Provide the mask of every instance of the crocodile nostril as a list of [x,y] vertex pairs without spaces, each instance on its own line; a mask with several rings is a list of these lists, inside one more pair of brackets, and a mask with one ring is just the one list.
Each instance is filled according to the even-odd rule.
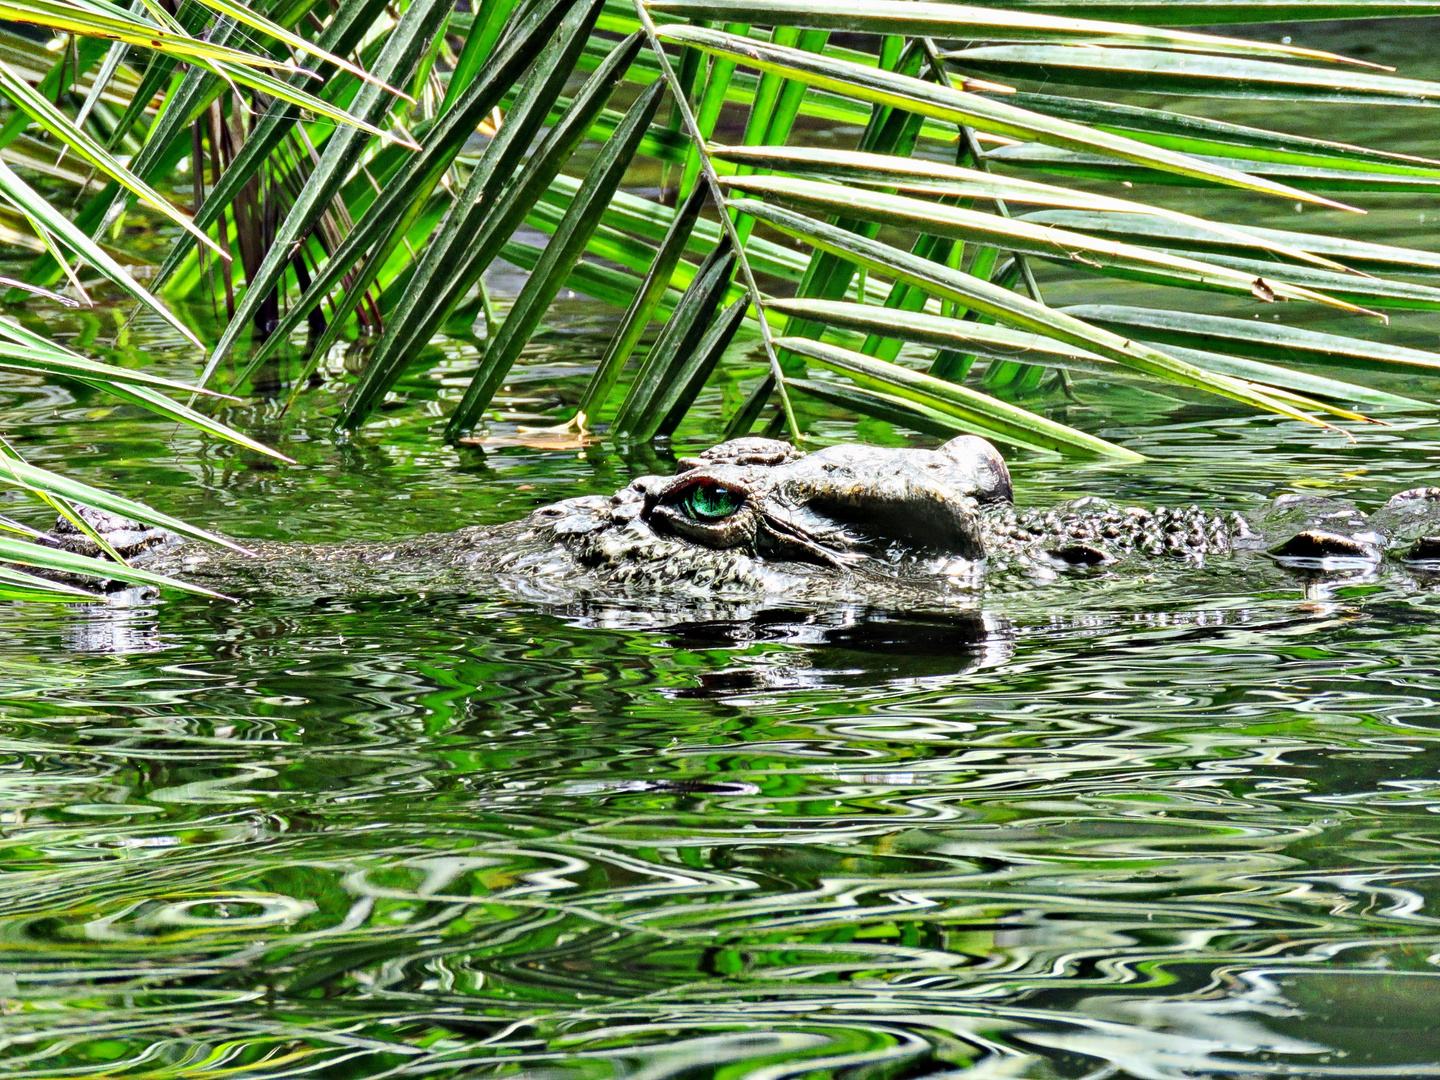
[[1425,536],[1416,541],[1404,556],[1404,561],[1440,561],[1440,536]]
[[1049,550],[1047,554],[1060,561],[1073,566],[1094,566],[1107,565],[1116,561],[1114,557],[1099,547],[1082,544],[1074,544]]
[[1352,537],[1315,529],[1299,532],[1281,544],[1270,549],[1270,554],[1282,558],[1309,559],[1338,558],[1354,558],[1375,561],[1377,557],[1375,549]]

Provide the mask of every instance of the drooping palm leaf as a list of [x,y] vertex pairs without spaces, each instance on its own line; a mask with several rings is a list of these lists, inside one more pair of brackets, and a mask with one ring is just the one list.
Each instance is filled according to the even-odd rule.
[[1280,57],[1376,67],[1366,62],[1302,47],[1187,32],[1128,22],[1114,22],[924,0],[860,0],[842,5],[820,5],[811,0],[650,0],[646,7],[655,14],[700,20],[803,27],[863,34],[1007,42],[1063,43],[1165,49],[1241,57]]
[[[279,228],[261,265],[256,269],[229,325],[212,351],[200,381],[203,385],[217,366],[227,356],[240,332],[248,325],[290,262],[293,249],[313,230],[365,148],[367,131],[363,128],[338,129],[326,143],[320,157]],[[374,63],[374,73],[382,80],[408,81],[449,14],[447,0],[412,0]],[[349,106],[356,116],[373,120],[382,118],[386,110],[386,96],[378,84],[366,83]]]
[[[732,188],[814,213],[833,214],[1006,249],[1046,258],[1060,258],[1086,267],[1160,284],[1183,284],[1251,296],[1258,275],[1134,245],[1023,220],[874,191],[858,191],[843,184],[782,177],[737,177],[727,181]],[[1277,264],[1266,279],[1276,297],[1317,302],[1353,311],[1358,309],[1318,292],[1287,284],[1285,268]]]
[[[536,58],[575,0],[540,0],[517,15],[468,84],[426,131],[420,152],[407,159],[352,229],[316,273],[288,314],[280,319],[267,344],[260,346],[255,359],[261,359],[285,340],[285,335],[342,282],[372,246],[383,241],[401,217],[406,216],[450,164],[483,119],[503,97],[506,90]],[[613,90],[613,70],[607,69],[597,83],[592,77],[591,86],[605,85],[604,98]],[[224,355],[217,346],[207,376]],[[590,123],[573,135],[577,143]],[[587,114],[588,105],[579,110]]]
[[[1213,351],[1222,332],[1229,329],[1236,338],[1235,352],[1248,352],[1239,341],[1272,342],[1278,354],[1284,335],[1272,338],[1265,332],[1290,330],[1273,324],[1085,304],[1062,310],[1091,323],[1162,345],[1169,354],[1208,370],[1281,389],[1363,406],[1429,408],[1425,402],[1310,373]],[[771,309],[837,327],[955,352],[970,353],[1001,362],[1013,362],[1114,378],[1118,365],[1094,352],[1049,337],[1004,326],[873,305],[817,300],[773,300]],[[1350,339],[1308,332],[1288,331],[1306,335],[1306,339],[1349,350],[1324,352],[1313,346],[1307,356],[1336,363],[1358,358],[1380,370],[1386,365],[1428,367],[1440,374],[1440,355],[1375,346],[1361,357],[1352,356],[1360,344]],[[1206,344],[1210,352],[1180,344],[1181,336],[1165,334],[1166,323],[1183,327],[1196,322],[1194,333],[1183,339],[1191,345]],[[1301,359],[1301,348],[1285,351],[1287,360]]]
[[[67,87],[64,58],[31,85],[34,75],[0,55],[0,91],[18,108],[0,134],[7,159],[29,168],[31,160],[12,148],[25,143],[24,128],[33,122],[51,139],[114,182],[75,223],[0,160],[0,195],[18,211],[56,262],[41,277],[53,276],[77,256],[130,296],[149,307],[187,339],[199,344],[190,329],[90,235],[123,189],[212,246],[148,179],[163,158],[139,156],[126,166],[88,129],[103,97],[129,88],[132,118],[146,115],[153,91],[120,68],[129,51],[87,41],[78,53],[71,79],[106,52],[105,65],[86,91],[84,104],[72,119],[57,103]],[[131,11],[96,0],[67,3],[26,0],[3,6],[0,17],[128,44],[154,53],[184,60],[228,85],[252,87],[342,124],[358,124],[374,136],[390,139],[383,128],[372,126],[296,85],[286,88],[265,69],[295,68],[288,57],[226,45],[233,21],[220,23],[212,32],[197,34],[193,9],[181,23],[162,9]],[[188,384],[142,372],[117,368],[73,352],[14,321],[0,317],[0,369],[32,375],[65,377],[252,452],[289,461],[262,443],[161,392],[214,396]],[[143,504],[24,462],[7,445],[0,455],[0,482],[38,499],[78,525],[107,551],[112,550],[72,509],[82,503],[142,520],[194,538],[234,546],[231,542]],[[140,570],[24,541],[0,538],[0,560],[38,568],[48,573],[180,588],[217,595]],[[0,566],[0,597],[64,600],[93,599],[89,592]],[[233,8],[232,0],[214,0],[232,16],[306,53],[325,54],[254,10]],[[327,60],[370,82],[370,75],[347,60],[330,55]],[[71,176],[53,165],[48,173],[64,182]],[[64,267],[73,283],[76,272]]]
[[1179,56],[1155,50],[1054,46],[999,46],[965,50],[944,54],[960,70],[991,73],[1004,78],[1067,85],[1095,85],[1160,94],[1192,94],[1197,96],[1354,104],[1384,103],[1430,107],[1440,106],[1440,84],[1361,72],[1309,67],[1233,57]]
[[585,431],[591,420],[605,404],[615,383],[646,330],[669,286],[708,195],[706,188],[696,186],[676,214],[651,261],[644,280],[612,337],[577,407],[574,424],[578,430]]
[[[1331,238],[1317,238],[1307,246],[1285,242],[1276,231],[1242,229],[1175,211],[1128,200],[932,161],[821,148],[711,146],[710,153],[718,160],[841,182],[956,199],[971,199],[1092,211],[1083,221],[1127,223],[1149,217],[1174,223],[1174,234],[1208,238],[1212,245],[1226,242],[1244,248],[1257,249],[1336,270],[1345,270],[1344,265],[1315,254],[1311,249],[1322,245],[1333,251]],[[1031,215],[1024,219],[1060,223],[1065,217]]]
[[451,417],[449,430],[453,434],[472,428],[502,382],[581,253],[592,230],[627,169],[643,133],[656,112],[666,88],[664,83],[656,82],[637,98],[627,114],[627,119],[605,145],[540,262],[533,271],[496,338],[489,343],[479,369]]
[[705,353],[702,340],[724,301],[736,266],[735,254],[727,237],[706,259],[653,346],[649,351],[614,419],[613,427],[619,437],[640,440],[651,439],[674,403],[679,387],[686,381],[681,373],[691,358]]
[[800,50],[768,45],[698,27],[670,26],[661,30],[663,40],[704,50],[861,100],[987,131],[1007,138],[1033,140],[1045,145],[1082,152],[1091,151],[1159,170],[1298,200],[1336,206],[1335,202],[1220,166],[1020,108],[968,90],[959,90],[900,74],[873,70],[850,62],[807,54]]
[[[86,2],[85,11],[160,27],[177,42],[159,54],[168,62],[189,38],[237,51],[247,33],[268,41],[265,62],[196,55],[147,133],[134,100],[125,138],[144,137],[130,169],[153,190],[190,137],[211,186],[195,221],[228,250],[227,209],[261,190],[275,222],[270,253],[224,273],[239,298],[205,375],[235,348],[259,311],[274,329],[248,354],[246,370],[275,355],[308,320],[316,356],[353,327],[378,335],[340,422],[359,426],[445,321],[487,305],[479,274],[500,255],[533,272],[518,304],[488,338],[479,371],[449,424],[453,436],[475,425],[558,289],[566,284],[629,310],[579,407],[591,428],[616,386],[625,392],[612,428],[632,439],[673,432],[742,323],[761,335],[767,371],[729,427],[747,431],[774,392],[795,435],[786,388],[936,434],[978,429],[1014,445],[1081,454],[1117,449],[996,396],[1034,386],[1055,369],[1112,371],[1213,393],[1297,419],[1350,413],[1331,402],[1414,409],[1415,401],[1311,372],[1285,374],[1288,361],[1236,336],[1217,352],[1160,330],[1048,307],[1031,266],[1041,260],[1183,290],[1219,288],[1246,300],[1292,299],[1387,310],[1435,306],[1440,289],[1399,279],[1440,269],[1434,255],[1318,234],[1252,228],[1150,205],[1142,189],[1121,198],[1012,176],[1015,167],[1139,182],[1203,184],[1337,207],[1317,191],[1440,191],[1440,164],[1420,157],[1104,100],[1016,90],[984,76],[1021,80],[1051,64],[1062,78],[1120,93],[1134,80],[1201,99],[1239,92],[1427,105],[1430,86],[1322,52],[1169,27],[1317,14],[1393,15],[1416,5],[1252,0],[1125,5],[1109,0],[1024,0],[975,6],[903,0],[864,0],[840,9],[796,0],[656,0],[652,3],[486,0],[472,14],[416,1],[360,45],[360,0],[344,4],[325,29],[292,18],[292,8],[214,0],[212,13],[128,12]],[[300,119],[282,96],[248,126],[233,117],[264,78],[369,125],[341,130]],[[622,81],[640,87],[666,83],[674,110],[644,124],[606,104]],[[617,189],[620,145],[661,165],[664,199]],[[217,295],[188,241],[162,269],[175,295]],[[865,126],[857,150],[803,147],[805,120]],[[124,208],[116,187],[81,214],[81,232],[93,232]],[[321,58],[335,77],[325,88],[284,66],[294,54]],[[716,247],[736,243],[737,282],[711,282]],[[400,86],[429,85],[418,105],[364,80],[353,67]],[[723,198],[722,175],[735,177],[721,221],[694,216],[704,198]],[[1344,367],[1387,363],[1358,338]],[[934,349],[928,383],[913,370],[916,344]],[[720,126],[744,132],[736,148],[705,144]],[[381,142],[377,131],[413,133],[417,152]],[[107,60],[147,97],[162,86]],[[575,72],[595,74],[572,100],[560,95]],[[785,351],[775,354],[769,330],[789,320]],[[819,299],[773,303],[760,286]],[[552,237],[543,248],[515,233],[527,224]],[[638,344],[654,321],[664,322],[648,351]],[[490,143],[465,146],[482,121]],[[160,388],[136,382],[125,393],[154,394]],[[1036,341],[1030,361],[1013,344]]]

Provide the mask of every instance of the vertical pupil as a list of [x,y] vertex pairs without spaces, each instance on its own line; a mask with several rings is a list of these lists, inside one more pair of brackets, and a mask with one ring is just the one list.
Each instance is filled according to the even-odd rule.
[[716,520],[730,515],[737,509],[740,501],[738,496],[733,492],[717,485],[698,485],[690,491],[687,501],[691,516],[701,520]]

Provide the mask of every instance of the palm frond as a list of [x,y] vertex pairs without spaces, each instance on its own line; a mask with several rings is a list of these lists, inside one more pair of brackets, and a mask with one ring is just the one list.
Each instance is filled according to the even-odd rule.
[[[727,431],[748,432],[772,406],[771,428],[800,438],[815,409],[846,409],[937,436],[967,430],[1038,452],[1132,457],[1126,447],[1043,415],[1024,394],[1074,373],[1173,386],[1308,423],[1363,423],[1354,409],[1422,409],[1435,355],[1374,341],[1375,314],[1440,308],[1440,255],[1314,230],[1260,228],[1240,210],[1206,214],[1165,204],[1167,189],[1227,190],[1229,208],[1295,203],[1348,211],[1378,192],[1440,192],[1440,161],[1377,147],[1207,117],[1205,103],[1242,97],[1323,108],[1361,102],[1418,116],[1440,100],[1440,87],[1330,52],[1195,29],[1264,20],[1440,13],[1440,5],[1356,0],[1016,0],[978,5],[882,0],[827,6],[800,0],[487,0],[464,12],[448,0],[345,0],[326,21],[304,4],[208,0],[178,10],[94,0],[8,0],[0,16],[91,38],[70,74],[0,31],[0,87],[24,114],[0,128],[0,196],[12,210],[4,226],[44,248],[26,282],[54,291],[77,259],[179,328],[184,325],[97,241],[127,213],[160,212],[182,232],[157,275],[170,301],[224,303],[227,320],[197,383],[225,369],[232,391],[308,329],[307,371],[343,336],[373,337],[337,423],[363,427],[437,331],[490,309],[482,275],[500,257],[531,273],[503,322],[488,317],[483,353],[447,420],[451,439],[476,427],[562,287],[585,292],[625,311],[585,390],[554,417],[572,431],[637,442],[673,434],[722,368],[745,384]],[[240,437],[166,396],[189,384],[89,368],[85,360],[17,341],[0,351],[0,366],[74,377],[220,437]],[[1104,279],[1114,302],[1057,308],[1047,301],[1044,268],[1055,266]],[[1354,322],[1353,334],[1325,333],[1235,317],[1261,304],[1269,312],[1319,305]],[[37,168],[82,200],[74,221],[58,213],[21,174]],[[852,146],[808,145],[815,124],[861,129]],[[626,189],[626,170],[645,159],[660,191]],[[192,217],[169,200],[180,168],[189,167]],[[1365,381],[1399,372],[1410,380],[1403,395]],[[65,172],[36,150],[64,147],[76,162]],[[1151,93],[1185,96],[1185,112],[1145,102]],[[1079,182],[1100,179],[1133,185],[1113,195]],[[1208,312],[1203,294],[1221,294],[1229,315]],[[105,189],[91,193],[83,169],[95,169]]]

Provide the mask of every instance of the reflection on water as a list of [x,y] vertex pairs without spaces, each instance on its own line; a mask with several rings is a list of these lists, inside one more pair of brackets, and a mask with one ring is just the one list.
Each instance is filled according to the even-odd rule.
[[236,607],[191,599],[107,611],[7,614],[3,716],[3,1049],[8,1075],[733,1075],[928,1075],[972,1067],[976,1076],[1406,1076],[1439,1074],[1440,929],[1433,906],[1440,838],[1440,650],[1428,595],[1393,584],[1318,609],[1297,589],[1203,608],[1183,601],[1181,578],[1155,584],[1151,612],[1129,610],[1089,583],[1056,613],[1043,597],[1005,596],[995,613],[910,618],[894,612],[763,612],[750,619],[609,630],[598,619],[483,600],[408,596]]
[[[1440,1073],[1440,593],[1424,575],[1276,576],[1223,563],[992,591],[970,612],[539,607],[504,598],[417,594],[213,601],[140,595],[93,610],[0,607],[0,1066],[14,1077],[740,1077],[987,1078],[1416,1077]],[[289,415],[264,402],[228,416],[301,460],[281,471],[131,414],[116,415],[96,442],[84,390],[5,385],[3,404],[26,454],[242,537],[392,536],[515,517],[537,505],[665,468],[664,453],[442,448],[424,403],[447,393],[475,348],[458,341],[403,387],[413,408],[386,416],[385,440],[329,441],[330,393],[307,394]],[[1374,507],[1396,490],[1434,482],[1440,448],[1425,416],[1404,415],[1358,442],[1228,413],[1130,389],[1082,384],[1065,417],[1150,454],[1144,466],[1015,459],[1017,490],[1032,503],[1087,494],[1253,510],[1282,490],[1341,495]],[[611,324],[578,304],[517,372],[515,394],[580,385]],[[1369,239],[1415,243],[1416,202],[1386,197],[1360,231]],[[1406,314],[1393,340],[1433,348],[1435,320]],[[1095,278],[1049,282],[1056,303],[1097,300]],[[159,373],[185,376],[189,359],[154,348]],[[856,426],[818,414],[821,437],[853,436]],[[865,423],[863,437],[896,441],[895,431]]]

